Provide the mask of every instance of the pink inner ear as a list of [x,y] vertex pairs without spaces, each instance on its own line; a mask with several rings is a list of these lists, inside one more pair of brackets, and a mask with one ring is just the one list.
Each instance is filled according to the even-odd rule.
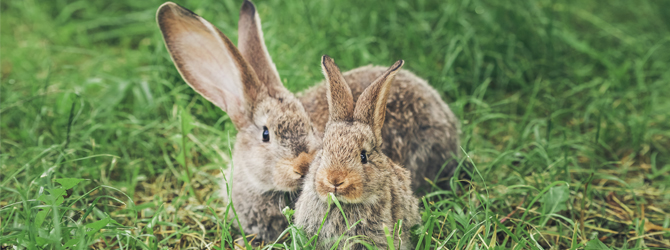
[[377,144],[380,145],[382,141],[381,138],[381,131],[384,122],[386,111],[386,104],[392,82],[396,73],[400,70],[404,62],[405,61],[399,60],[385,72],[380,76],[369,86],[362,93],[357,101],[354,113],[354,118],[359,121],[367,124],[371,126],[377,140]]
[[166,44],[175,64],[187,83],[204,97],[227,112],[244,110],[243,104],[244,100],[243,83],[241,79],[241,73],[232,57],[231,52],[226,46],[225,37],[212,25],[204,19],[175,4],[165,4],[159,9],[158,18],[159,25],[163,33]]
[[256,99],[261,87],[251,68],[246,63],[230,40],[209,22],[186,9],[168,1],[160,7],[157,14],[157,20],[169,51],[177,68],[184,79],[190,86],[205,98],[226,111],[238,128],[247,125],[251,116],[248,109]]
[[179,55],[185,77],[194,88],[198,89],[201,94],[214,103],[225,109],[228,106],[237,104],[235,103],[226,103],[225,96],[232,95],[227,98],[237,97],[233,99],[243,99],[242,83],[239,72],[232,58],[227,51],[220,37],[207,33],[203,30],[197,29],[190,30],[186,29],[176,34],[174,41],[175,54]]

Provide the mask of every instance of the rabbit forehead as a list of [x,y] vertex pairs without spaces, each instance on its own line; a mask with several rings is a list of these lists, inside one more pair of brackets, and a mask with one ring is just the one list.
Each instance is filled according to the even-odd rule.
[[330,160],[339,161],[346,161],[351,160],[360,161],[360,156],[361,150],[365,150],[370,151],[373,143],[374,134],[371,128],[365,124],[357,122],[333,122],[328,125],[324,134],[323,143],[324,156],[327,156]]

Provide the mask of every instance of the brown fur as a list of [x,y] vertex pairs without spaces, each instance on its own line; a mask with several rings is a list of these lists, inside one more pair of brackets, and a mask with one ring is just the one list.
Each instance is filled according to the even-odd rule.
[[[366,117],[356,115],[331,120],[326,127],[323,142],[323,148],[317,153],[318,157],[312,164],[312,168],[305,181],[302,192],[296,204],[295,222],[311,236],[317,233],[324,217],[326,221],[319,234],[317,249],[329,249],[340,235],[353,236],[362,235],[381,249],[388,248],[387,241],[383,230],[385,225],[393,232],[393,225],[399,220],[403,221],[402,233],[399,238],[394,232],[394,244],[402,249],[410,249],[409,233],[410,227],[420,222],[417,199],[413,195],[411,189],[410,173],[393,162],[380,151],[380,141],[376,138],[383,126],[384,119],[376,119],[385,113],[386,100],[392,77],[402,64],[401,61],[385,72],[368,88],[357,102],[355,109],[357,114],[370,114]],[[349,222],[361,221],[354,228],[348,228],[338,208],[334,205],[328,206],[328,194],[332,194],[342,203],[342,209]],[[341,241],[339,248],[363,249],[363,245],[358,244],[348,245]],[[330,89],[340,89],[342,82],[329,81]],[[362,161],[361,152],[369,154],[366,162]],[[330,107],[330,110],[338,110],[338,107]],[[334,94],[329,91],[328,95]]]
[[[290,206],[308,172],[307,163],[321,146],[324,129],[329,118],[327,91],[327,85],[322,83],[297,98],[282,86],[279,76],[263,42],[260,20],[252,3],[246,0],[240,12],[239,35],[239,50],[217,29],[207,21],[186,9],[170,2],[164,4],[158,9],[157,20],[169,52],[177,68],[184,79],[195,91],[229,114],[238,131],[233,152],[234,182],[231,194],[221,193],[226,197],[231,196],[239,216],[241,226],[247,234],[256,234],[260,240],[274,241],[288,224],[281,211],[284,207]],[[413,174],[412,187],[425,186],[424,176],[433,180],[439,168],[454,155],[458,155],[458,133],[457,120],[435,91],[423,80],[402,69],[397,74],[386,102],[385,125],[381,130],[382,146],[381,151],[394,161],[402,164]],[[374,80],[385,72],[385,68],[367,66],[337,75],[344,78],[353,93],[351,102],[353,111],[353,103]],[[265,125],[270,133],[270,142],[262,142],[262,133]],[[353,187],[343,183],[341,188]],[[450,174],[451,166],[444,170]],[[352,198],[357,192],[351,191]]]
[[[189,85],[204,97],[228,113],[238,130],[233,155],[234,174],[232,198],[240,219],[241,225],[247,233],[256,234],[263,239],[274,240],[286,226],[286,220],[280,212],[287,205],[285,196],[295,196],[314,154],[320,143],[311,125],[309,118],[302,105],[289,91],[283,88],[268,92],[272,85],[267,82],[261,83],[256,73],[226,36],[222,34],[207,21],[178,5],[168,2],[160,7],[157,14],[157,19],[167,47],[178,70]],[[270,142],[262,142],[263,127],[267,127],[270,134]],[[271,78],[272,72],[264,75],[266,81]],[[263,61],[267,67],[271,62]],[[253,54],[250,50],[246,50],[247,54]],[[261,69],[258,64],[255,69]]]
[[397,72],[401,68],[405,61],[400,60],[393,65],[390,69],[386,71],[362,93],[357,102],[358,104],[355,109],[353,117],[354,119],[371,125],[375,134],[375,140],[376,146],[380,146],[382,142],[382,138],[381,133],[385,118],[386,112],[386,104],[388,95],[390,88],[390,83]]
[[328,91],[332,94],[327,96],[328,103],[330,108],[330,119],[351,119],[352,117],[354,106],[353,98],[350,90],[338,67],[331,58],[327,56],[322,56],[322,70],[328,82],[335,82],[340,84],[327,85]]
[[[450,177],[458,163],[453,159],[459,157],[459,125],[458,120],[448,107],[441,99],[438,93],[424,80],[406,70],[401,70],[395,75],[386,104],[385,126],[381,130],[382,142],[381,151],[393,161],[398,163],[408,169],[412,174],[412,185],[413,191],[428,187],[425,178],[433,180],[443,165],[448,162],[440,177]],[[328,119],[327,86],[322,82],[298,95],[316,131],[324,131]],[[355,101],[359,98],[367,86],[386,71],[386,68],[377,66],[364,66],[344,73],[343,75],[351,90]],[[449,188],[447,182],[437,184],[444,188]]]
[[308,171],[309,166],[313,159],[315,153],[308,153],[302,152],[296,157],[290,157],[279,160],[276,165],[278,169],[277,173],[272,177],[275,178],[274,182],[277,183],[289,182],[287,186],[290,187],[302,184],[301,183],[301,179]]
[[287,92],[281,83],[280,78],[275,65],[270,57],[264,44],[263,34],[261,30],[260,19],[253,4],[249,1],[244,1],[240,12],[240,16],[238,26],[238,45],[240,53],[253,67],[260,82],[265,84],[268,88],[270,95],[275,95],[275,92]]

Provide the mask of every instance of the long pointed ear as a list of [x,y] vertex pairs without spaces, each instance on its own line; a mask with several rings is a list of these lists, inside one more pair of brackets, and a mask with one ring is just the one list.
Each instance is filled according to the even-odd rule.
[[368,88],[366,88],[357,101],[354,113],[354,120],[369,124],[372,128],[375,135],[377,146],[380,146],[382,141],[381,132],[384,123],[387,99],[390,92],[391,83],[396,73],[400,70],[404,63],[404,60],[399,60],[394,64],[371,84]]
[[253,108],[255,104],[263,95],[267,95],[267,90],[259,81],[256,75],[230,40],[209,22],[192,12],[172,2],[167,2],[159,7],[157,14],[157,21],[167,48],[176,67],[184,80],[197,92],[205,98],[228,113],[237,128],[249,125],[252,120]]
[[329,108],[329,122],[336,121],[351,121],[353,118],[353,112],[354,106],[353,97],[350,89],[334,60],[328,56],[324,55],[321,62],[323,73],[327,81],[327,97]]
[[240,17],[238,25],[238,46],[242,55],[253,68],[261,83],[265,84],[269,91],[270,95],[274,96],[277,91],[284,91],[285,89],[281,82],[279,75],[265,45],[262,31],[260,18],[253,3],[249,0],[245,0],[240,11]]

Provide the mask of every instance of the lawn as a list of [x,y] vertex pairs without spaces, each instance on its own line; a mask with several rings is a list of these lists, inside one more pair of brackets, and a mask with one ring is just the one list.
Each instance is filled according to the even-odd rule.
[[[463,158],[477,166],[471,180],[457,192],[437,190],[421,198],[423,223],[411,232],[421,249],[670,249],[670,1],[652,0],[577,1],[573,0],[468,0],[375,2],[347,0],[302,1],[256,0],[268,49],[287,88],[296,93],[323,80],[319,63],[322,54],[331,55],[344,71],[368,64],[389,66],[396,60],[405,59],[405,68],[426,79],[441,95],[461,121]],[[223,216],[231,209],[218,195],[218,181],[226,174],[236,131],[227,115],[193,91],[180,77],[167,52],[154,18],[161,0],[76,1],[56,0],[12,0],[0,2],[0,249],[166,249],[181,248],[212,249],[229,248],[242,234]],[[237,17],[242,1],[220,0],[176,1],[209,20],[233,41],[237,41]],[[299,228],[292,227],[279,248],[300,247]]]

